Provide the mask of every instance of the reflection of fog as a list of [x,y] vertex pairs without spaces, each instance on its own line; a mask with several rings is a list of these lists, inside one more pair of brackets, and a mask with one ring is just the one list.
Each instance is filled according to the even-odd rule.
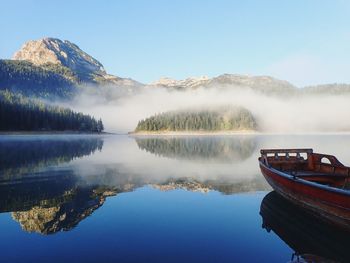
[[208,136],[192,137],[194,136],[186,137],[182,136],[178,137],[169,137],[165,136],[161,137],[151,137],[137,136],[135,139],[139,148],[153,154],[170,158],[198,161],[223,162],[239,162],[246,159],[252,155],[256,147],[255,138],[251,136],[237,136],[233,137],[223,136]]
[[293,204],[273,191],[265,196],[261,204],[261,208],[260,213],[263,220],[263,226],[268,232],[273,231],[287,244],[296,252],[296,263],[299,257],[303,257],[306,261],[300,260],[300,262],[350,262],[350,254],[348,250],[348,245],[350,241],[349,232],[332,225],[324,222],[316,216],[310,214],[305,210]]
[[[10,182],[7,184],[3,182],[0,186],[0,212],[12,212],[12,218],[20,223],[22,229],[28,232],[35,232],[43,234],[52,234],[61,231],[67,231],[72,229],[97,209],[103,205],[107,197],[134,190],[145,185],[149,185],[161,191],[167,191],[181,189],[188,191],[197,192],[218,191],[224,194],[230,194],[268,189],[267,184],[263,181],[258,179],[248,180],[242,182],[210,181],[202,181],[192,178],[180,178],[168,179],[164,181],[154,181],[151,176],[149,179],[138,175],[119,173],[117,169],[108,168],[105,174],[99,174],[95,176],[80,176],[69,170],[56,171],[54,175],[51,171],[43,172],[41,176],[33,177],[28,180],[27,179],[17,180],[15,184]],[[45,177],[44,173],[51,174]]]
[[[107,197],[134,190],[143,186],[148,185],[161,191],[168,191],[178,189],[197,192],[216,191],[226,194],[269,189],[261,177],[251,176],[246,178],[232,177],[232,167],[236,167],[241,164],[224,162],[214,154],[207,154],[208,165],[201,162],[193,162],[189,159],[178,159],[161,158],[140,150],[133,139],[126,137],[115,137],[111,136],[104,139],[94,137],[53,140],[54,139],[7,141],[1,142],[12,152],[10,156],[19,155],[17,160],[20,170],[8,169],[16,166],[9,160],[5,159],[7,171],[11,171],[11,176],[3,178],[0,184],[0,212],[12,212],[12,218],[20,223],[24,231],[50,234],[62,231],[67,231],[78,225],[80,221],[90,215],[104,203]],[[213,143],[200,140],[187,146],[204,148]],[[199,168],[204,165],[213,167],[207,174],[203,174]],[[221,149],[225,148],[224,144],[227,143],[228,147],[240,144],[221,140]],[[94,153],[96,149],[102,150]],[[181,169],[177,169],[181,163]],[[84,158],[74,158],[84,156]]]

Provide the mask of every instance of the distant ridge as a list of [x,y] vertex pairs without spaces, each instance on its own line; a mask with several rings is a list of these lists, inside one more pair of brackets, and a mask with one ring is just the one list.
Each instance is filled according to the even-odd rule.
[[165,77],[162,78],[157,81],[151,83],[149,86],[161,87],[171,89],[186,90],[190,89],[207,88],[249,88],[253,90],[265,93],[269,93],[288,92],[293,93],[297,91],[297,87],[286,81],[277,79],[269,76],[254,76],[234,74],[223,74],[216,77],[210,78],[206,76],[198,77],[193,77],[182,80],[177,80]]
[[119,94],[135,94],[143,88],[162,88],[168,90],[177,90],[181,91],[201,89],[230,89],[235,90],[242,89],[269,95],[281,96],[287,98],[291,95],[304,95],[325,94],[340,95],[344,93],[350,93],[350,84],[328,84],[299,88],[288,82],[269,76],[256,76],[233,74],[224,74],[211,78],[206,76],[194,77],[178,80],[165,77],[146,85],[129,78],[122,78],[107,73],[102,63],[81,49],[75,44],[70,41],[47,37],[41,39],[27,41],[14,55],[12,60],[0,60],[0,90],[8,90],[25,95],[53,100],[59,98],[69,99],[89,86],[89,94],[105,96],[108,101],[113,93],[99,88],[105,86],[123,88],[116,96],[123,96]]

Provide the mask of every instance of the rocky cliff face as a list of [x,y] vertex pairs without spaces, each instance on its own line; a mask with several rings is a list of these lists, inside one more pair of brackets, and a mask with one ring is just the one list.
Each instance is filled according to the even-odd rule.
[[32,40],[25,43],[20,50],[15,53],[13,57],[14,60],[23,60],[32,62],[34,65],[46,68],[50,65],[56,65],[70,70],[74,74],[75,74],[82,83],[94,83],[99,84],[127,86],[138,86],[141,84],[131,79],[121,78],[113,75],[107,74],[102,64],[97,60],[82,50],[76,45],[66,40],[63,41],[55,38],[44,38],[37,40]]
[[91,56],[84,52],[76,45],[66,40],[64,41],[54,38],[46,38],[38,40],[34,40],[26,42],[19,51],[14,54],[13,59],[18,60],[26,60],[31,62],[36,65],[44,65],[48,63],[57,64],[64,66],[81,75],[98,74],[106,74],[102,64]]

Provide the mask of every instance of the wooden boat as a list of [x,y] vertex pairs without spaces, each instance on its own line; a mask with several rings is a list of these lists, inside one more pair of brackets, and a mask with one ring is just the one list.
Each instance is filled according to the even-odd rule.
[[277,193],[293,202],[306,208],[320,216],[323,219],[329,221],[345,228],[350,229],[350,188],[348,183],[350,174],[350,168],[345,166],[334,156],[325,154],[314,153],[312,149],[263,149],[259,158],[260,169],[267,181]]

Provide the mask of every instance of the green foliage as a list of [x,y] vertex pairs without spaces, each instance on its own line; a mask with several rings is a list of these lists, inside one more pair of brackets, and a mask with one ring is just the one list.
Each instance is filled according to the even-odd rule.
[[80,113],[76,113],[69,109],[45,104],[38,100],[29,99],[21,95],[16,95],[6,89],[5,91],[0,91],[0,131],[64,131],[68,130],[72,131],[95,132],[99,132],[103,131],[103,124],[101,120],[97,121],[91,116]]
[[246,109],[239,107],[219,107],[221,108],[202,110],[188,110],[172,111],[159,114],[150,117],[144,120],[140,120],[135,130],[136,132],[143,131],[221,131],[244,130],[256,130],[257,126],[256,122],[252,114]]
[[17,93],[20,93],[26,96],[31,96],[51,99],[60,98],[70,98],[76,91],[76,84],[78,83],[78,79],[68,68],[58,65],[48,63],[42,66],[36,66],[30,62],[26,61],[12,60],[0,60],[0,90],[4,90],[7,89]]
[[56,74],[58,74],[66,78],[67,79],[72,81],[76,83],[81,82],[81,81],[76,74],[72,72],[72,70],[64,66],[57,64],[51,63],[48,63],[41,65],[41,68],[46,69],[44,70],[50,71]]

